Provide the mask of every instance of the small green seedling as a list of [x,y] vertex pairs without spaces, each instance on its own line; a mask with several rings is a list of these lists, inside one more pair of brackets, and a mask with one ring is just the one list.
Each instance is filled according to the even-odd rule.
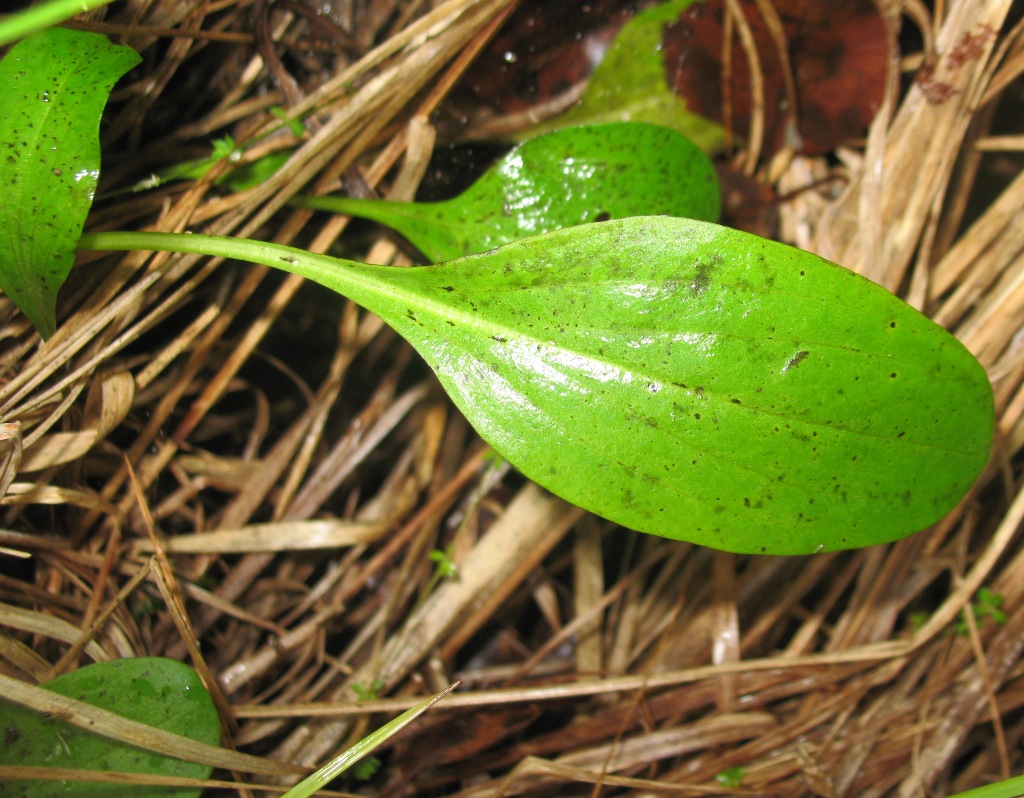
[[298,197],[291,204],[368,218],[390,226],[406,237],[430,260],[437,262],[490,249],[528,236],[595,221],[641,215],[667,215],[717,221],[721,208],[717,173],[707,156],[694,144],[671,129],[650,124],[620,123],[567,128],[527,141],[510,151],[469,189],[451,200],[429,203],[405,203],[343,197]]
[[[137,658],[94,663],[57,678],[42,686],[48,690],[82,701],[154,727],[212,745],[219,743],[220,722],[211,697],[193,670],[180,662],[161,658]],[[80,728],[17,705],[0,705],[0,722],[5,744],[0,747],[0,764],[29,765],[108,772],[121,772],[202,779],[208,778],[213,768],[167,757],[84,731]],[[30,798],[198,798],[201,790],[193,788],[162,788],[110,783],[31,780],[0,780],[0,798]]]
[[286,128],[297,139],[306,131],[303,122],[290,118],[282,108],[276,106],[269,109],[270,113],[282,121],[282,126],[258,138],[251,139],[244,145],[238,145],[230,135],[213,140],[210,155],[204,158],[170,166],[126,188],[103,196],[107,197],[148,190],[176,180],[199,179],[224,160],[236,165],[215,181],[217,185],[239,192],[255,187],[268,179],[281,168],[293,153],[287,149],[270,153],[248,163],[238,163],[244,157],[246,150]]
[[742,782],[746,775],[745,769],[741,767],[730,767],[718,773],[715,777],[716,781],[724,787],[732,789],[737,789],[742,787]]
[[[1006,622],[1007,617],[1002,608],[1004,599],[1001,593],[993,591],[986,587],[981,587],[978,592],[974,603],[965,608],[964,612],[972,612],[976,623],[980,625],[987,618],[1000,625]],[[956,633],[961,636],[967,636],[969,632],[967,619],[961,618],[955,626]]]
[[349,686],[359,701],[369,701],[378,699],[384,683],[379,680],[375,680],[369,685],[364,685],[360,683],[354,683]]
[[367,781],[373,778],[384,764],[377,756],[369,756],[352,765],[352,774],[355,779],[359,781]]

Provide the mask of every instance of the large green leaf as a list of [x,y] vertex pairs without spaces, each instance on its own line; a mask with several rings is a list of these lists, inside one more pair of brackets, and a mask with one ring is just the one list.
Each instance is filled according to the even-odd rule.
[[341,197],[298,197],[292,204],[373,219],[398,230],[433,261],[442,261],[490,249],[520,238],[597,220],[644,215],[670,215],[716,221],[721,208],[717,172],[703,151],[679,133],[662,126],[637,123],[614,123],[568,128],[531,139],[510,151],[469,189],[452,200],[430,203],[404,203]]
[[56,330],[55,309],[57,294],[72,266],[75,248],[96,189],[100,166],[99,121],[110,91],[118,79],[141,59],[132,49],[111,43],[104,35],[54,27],[25,39],[14,47],[0,63],[0,205],[0,286],[45,337]]
[[406,269],[362,265],[255,242],[161,234],[95,234],[82,241],[90,249],[150,248],[224,255],[278,266],[318,281],[376,312],[413,344],[436,371],[443,385],[481,435],[526,475],[570,501],[633,529],[732,551],[795,554],[865,546],[901,538],[942,518],[969,489],[989,457],[994,415],[991,388],[983,368],[953,336],[882,288],[815,255],[711,223],[667,217],[638,217],[556,231],[436,266]]
[[[192,669],[180,662],[161,658],[137,658],[95,663],[61,676],[43,686],[48,690],[106,709],[133,720],[209,744],[218,744],[221,725],[210,695]],[[90,733],[54,718],[46,718],[21,706],[0,704],[0,725],[3,729],[4,745],[0,747],[0,763],[117,772],[130,772],[179,777],[208,778],[213,768],[156,754]],[[0,796],[39,798],[198,798],[200,789],[144,787],[97,782],[10,780],[0,783]]]

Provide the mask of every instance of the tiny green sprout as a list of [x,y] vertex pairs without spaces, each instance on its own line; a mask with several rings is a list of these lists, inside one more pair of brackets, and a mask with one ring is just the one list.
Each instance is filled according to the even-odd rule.
[[357,762],[352,769],[352,774],[358,781],[367,781],[374,777],[383,765],[382,761],[375,756],[369,756],[364,759]]
[[274,106],[270,108],[270,113],[276,118],[282,122],[296,138],[300,137],[306,132],[306,128],[301,120],[290,117],[285,109],[279,106]]
[[[974,603],[970,607],[977,624],[982,624],[987,617],[997,624],[1004,624],[1007,618],[1002,608],[1004,598],[1002,594],[991,590],[986,587],[981,587],[978,592]],[[966,618],[962,618],[955,626],[956,633],[960,636],[967,636],[969,631]]]
[[435,549],[430,552],[429,559],[437,564],[435,575],[437,579],[449,578],[455,576],[457,572],[457,567],[452,559],[453,549],[450,544],[445,550]]
[[356,695],[359,701],[369,701],[378,699],[380,696],[380,691],[384,688],[384,683],[379,679],[375,679],[369,686],[358,683],[354,683],[350,685],[352,690]]
[[909,620],[911,628],[915,633],[924,627],[930,617],[930,613],[925,610],[919,610],[911,613],[909,617]]
[[212,147],[211,160],[216,161],[227,159],[237,160],[238,155],[239,155],[235,141],[229,134],[214,140]]
[[742,786],[742,782],[746,775],[745,769],[741,767],[735,766],[726,769],[718,773],[715,777],[716,781],[724,787],[734,789]]

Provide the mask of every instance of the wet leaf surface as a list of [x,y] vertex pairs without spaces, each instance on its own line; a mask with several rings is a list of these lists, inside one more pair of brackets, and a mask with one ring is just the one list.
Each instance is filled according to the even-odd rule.
[[635,122],[568,128],[531,139],[509,152],[467,191],[450,200],[433,203],[403,203],[340,197],[304,197],[293,204],[373,219],[399,231],[434,262],[490,249],[523,237],[593,221],[644,215],[670,215],[716,221],[720,210],[720,194],[717,175],[709,159],[697,146],[669,128]]
[[809,253],[710,223],[669,217],[635,217],[546,233],[440,265],[407,269],[363,265],[255,242],[166,234],[95,234],[82,241],[90,249],[150,248],[223,255],[273,265],[317,281],[378,314],[415,346],[480,435],[528,477],[569,501],[632,529],[735,552],[798,554],[867,546],[902,538],[942,518],[969,489],[989,458],[993,428],[993,395],[985,370],[952,335],[872,282]]

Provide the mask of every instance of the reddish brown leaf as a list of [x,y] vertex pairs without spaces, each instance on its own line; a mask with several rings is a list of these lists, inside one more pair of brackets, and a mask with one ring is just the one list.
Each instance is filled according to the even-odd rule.
[[[744,15],[750,24],[764,75],[766,150],[769,154],[788,143],[798,144],[801,151],[811,154],[827,152],[846,139],[863,136],[883,97],[886,63],[884,25],[871,0],[772,0],[784,27],[797,95],[799,142],[786,142],[787,99],[781,61],[768,29],[753,0],[740,0]],[[723,122],[722,49],[724,18],[724,0],[711,0],[688,8],[678,23],[666,30],[664,45],[668,79],[695,112]],[[733,38],[730,93],[731,129],[739,139],[748,137],[752,105],[750,67],[738,39]]]

